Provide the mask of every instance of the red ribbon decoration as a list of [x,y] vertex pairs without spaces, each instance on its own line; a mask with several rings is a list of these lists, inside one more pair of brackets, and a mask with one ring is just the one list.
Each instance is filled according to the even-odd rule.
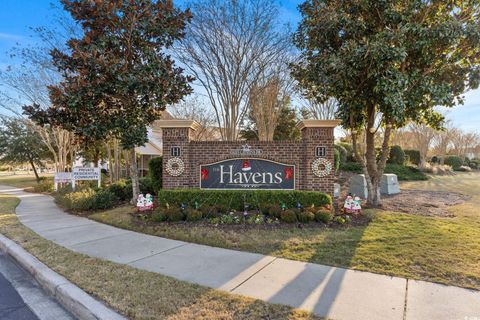
[[293,178],[293,169],[290,167],[284,169],[285,177],[286,180],[289,180]]
[[208,178],[208,170],[206,169],[201,169],[201,179],[203,180],[207,180]]

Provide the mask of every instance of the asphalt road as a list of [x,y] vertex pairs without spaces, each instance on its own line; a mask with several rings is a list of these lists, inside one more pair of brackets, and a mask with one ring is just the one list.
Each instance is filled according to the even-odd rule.
[[11,259],[0,253],[0,320],[48,320],[52,319],[59,320],[69,320],[74,318],[59,305],[55,300],[50,297],[41,289],[36,281],[26,272],[14,263]]
[[5,320],[38,320],[38,318],[25,303],[19,294],[11,284],[4,276],[3,274],[0,274],[0,319]]

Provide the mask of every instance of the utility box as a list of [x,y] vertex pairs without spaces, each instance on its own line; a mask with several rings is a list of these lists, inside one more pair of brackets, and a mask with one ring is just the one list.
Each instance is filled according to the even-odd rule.
[[391,195],[400,193],[400,187],[398,181],[397,175],[393,174],[383,174],[381,179],[380,186],[380,190],[381,194]]
[[368,191],[367,182],[364,174],[359,174],[352,177],[351,176],[349,187],[349,193],[350,193],[359,197],[362,199],[366,199],[368,196]]

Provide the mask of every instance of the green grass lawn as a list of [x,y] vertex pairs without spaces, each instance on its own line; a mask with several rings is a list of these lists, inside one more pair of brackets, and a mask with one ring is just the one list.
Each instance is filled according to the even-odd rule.
[[205,226],[185,225],[161,225],[151,226],[132,223],[131,208],[127,206],[91,215],[92,219],[124,228],[169,238],[215,246],[272,255],[285,258],[368,271],[385,274],[432,281],[472,288],[480,289],[480,185],[480,173],[460,173],[455,176],[441,177],[433,177],[427,181],[405,182],[401,188],[462,192],[473,197],[467,203],[450,208],[457,217],[445,218],[420,216],[376,210],[367,210],[366,214],[372,215],[372,220],[367,226],[336,229],[299,228],[266,230],[261,228],[237,231]]
[[[0,176],[0,184],[5,185],[7,185],[19,188],[26,188],[33,187],[38,184],[37,183],[34,175],[10,175],[6,176]],[[49,179],[53,179],[51,175],[41,175],[46,177]]]

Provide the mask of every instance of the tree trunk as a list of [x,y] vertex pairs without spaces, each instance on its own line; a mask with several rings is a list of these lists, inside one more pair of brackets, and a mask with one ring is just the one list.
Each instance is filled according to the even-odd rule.
[[37,171],[34,163],[33,160],[29,159],[31,160],[29,161],[35,175],[36,181],[38,183],[40,182],[40,178]]
[[136,204],[138,196],[140,193],[139,182],[139,178],[138,174],[136,156],[135,150],[134,148],[130,150],[131,159],[130,164],[130,175],[132,183],[132,189],[133,195],[132,200],[132,204]]
[[105,142],[105,146],[107,151],[108,165],[109,178],[109,182],[111,185],[114,181],[113,166],[112,152],[111,151],[110,144],[107,142]]

